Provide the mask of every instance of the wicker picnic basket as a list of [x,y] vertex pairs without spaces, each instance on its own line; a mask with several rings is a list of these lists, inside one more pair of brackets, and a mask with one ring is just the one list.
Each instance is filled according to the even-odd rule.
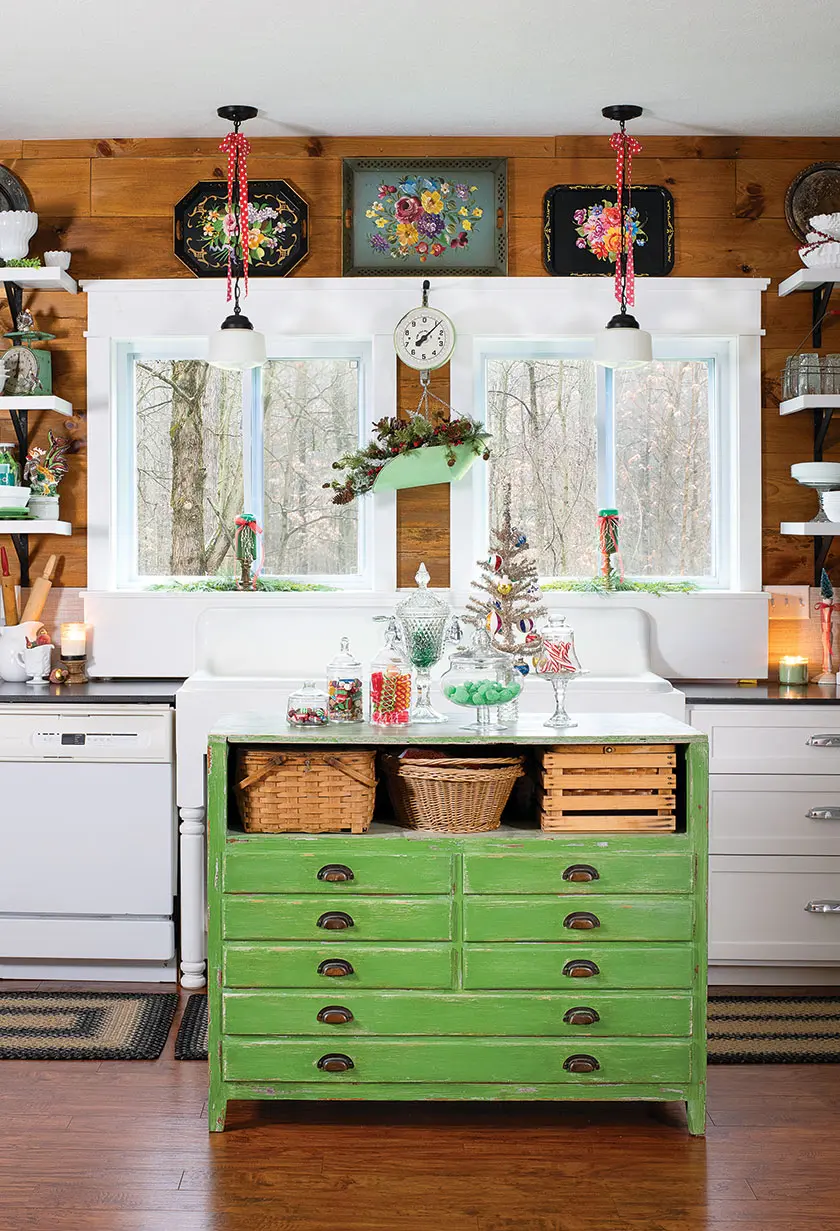
[[273,749],[245,747],[238,750],[235,791],[245,832],[254,833],[306,832],[313,833],[350,831],[355,834],[366,832],[373,817],[376,782],[373,751],[287,750],[280,753]]
[[399,823],[407,828],[464,833],[481,832],[498,828],[503,810],[516,781],[523,773],[524,758],[401,758],[386,753],[382,760],[390,797]]

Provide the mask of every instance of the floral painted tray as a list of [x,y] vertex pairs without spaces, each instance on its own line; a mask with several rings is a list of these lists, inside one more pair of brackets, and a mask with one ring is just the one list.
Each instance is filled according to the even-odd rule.
[[[549,273],[559,276],[614,276],[616,259],[621,247],[621,226],[615,185],[557,185],[547,191],[544,198],[544,264]],[[632,241],[636,276],[665,276],[672,271],[674,264],[674,205],[672,196],[665,188],[654,186],[633,186],[625,223],[628,241]]]
[[[308,254],[308,204],[285,180],[259,181],[249,181],[249,277],[282,277],[290,273]],[[198,277],[222,277],[227,273],[229,246],[233,237],[234,219],[228,212],[227,185],[224,181],[198,182],[175,206],[175,255]],[[234,273],[242,257],[238,236],[234,240]]]

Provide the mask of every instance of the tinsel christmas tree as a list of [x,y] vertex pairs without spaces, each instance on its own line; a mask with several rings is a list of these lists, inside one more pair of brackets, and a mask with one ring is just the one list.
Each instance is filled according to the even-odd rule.
[[536,631],[537,621],[548,614],[543,602],[536,565],[524,533],[511,525],[510,488],[506,485],[503,497],[500,523],[491,529],[489,554],[487,560],[479,561],[482,577],[472,583],[473,592],[466,605],[466,621],[478,629],[486,629],[490,634],[494,647],[501,652],[515,656],[530,655],[539,651],[543,640]]

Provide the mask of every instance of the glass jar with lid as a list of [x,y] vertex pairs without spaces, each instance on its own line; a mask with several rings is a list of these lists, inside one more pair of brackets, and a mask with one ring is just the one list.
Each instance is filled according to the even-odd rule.
[[450,665],[440,681],[444,696],[454,704],[473,709],[476,721],[468,729],[489,732],[507,730],[507,724],[503,722],[491,723],[491,708],[508,704],[518,696],[522,687],[520,677],[512,670],[508,656],[499,652],[493,647],[488,634],[482,630],[477,633],[470,647],[455,651],[450,658]]
[[411,697],[412,689],[411,666],[399,645],[399,633],[396,621],[392,616],[388,623],[385,636],[385,646],[371,662],[370,691],[370,721],[375,725],[407,725],[410,720]]
[[550,727],[573,727],[578,724],[568,715],[565,706],[566,691],[570,680],[586,672],[582,668],[575,649],[574,633],[563,615],[550,616],[547,627],[543,629],[541,651],[532,659],[536,675],[549,681],[554,688],[555,707],[554,712],[544,725]]
[[326,725],[328,721],[328,701],[326,693],[312,681],[306,681],[302,687],[291,694],[288,701],[287,710],[287,720],[290,725],[301,726],[317,726]]
[[350,651],[348,638],[341,639],[339,652],[327,667],[328,712],[329,720],[336,723],[350,723],[363,721],[363,685],[360,662]]
[[415,577],[418,588],[396,606],[396,616],[409,661],[415,670],[415,694],[411,717],[411,722],[424,724],[445,722],[445,717],[431,706],[431,668],[442,658],[445,639],[452,629],[453,617],[448,604],[427,588],[431,576],[422,562]]

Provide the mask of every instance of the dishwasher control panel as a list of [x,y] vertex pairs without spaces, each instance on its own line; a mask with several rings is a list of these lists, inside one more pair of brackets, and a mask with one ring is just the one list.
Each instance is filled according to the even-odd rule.
[[167,762],[172,760],[173,712],[169,709],[118,710],[104,707],[79,713],[74,706],[61,710],[40,706],[25,710],[20,706],[0,707],[0,760],[53,760],[74,761]]

